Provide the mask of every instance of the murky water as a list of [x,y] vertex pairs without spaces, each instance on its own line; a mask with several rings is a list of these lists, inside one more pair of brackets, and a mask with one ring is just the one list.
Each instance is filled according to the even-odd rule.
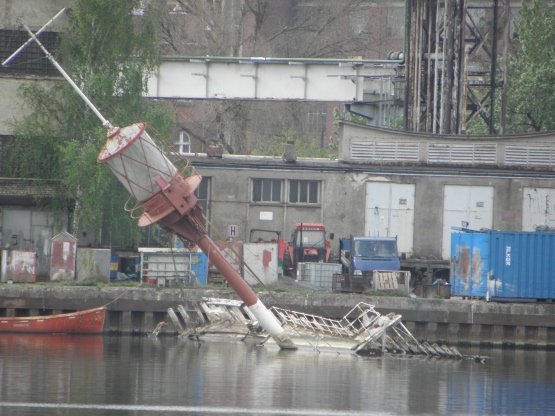
[[441,414],[542,415],[555,414],[555,352],[479,351],[492,357],[484,364],[468,361],[457,361],[417,358],[362,358],[346,354],[318,353],[311,350],[281,351],[272,346],[256,347],[240,343],[179,341],[173,338],[154,340],[145,338],[0,335],[0,415],[274,415],[412,415]]

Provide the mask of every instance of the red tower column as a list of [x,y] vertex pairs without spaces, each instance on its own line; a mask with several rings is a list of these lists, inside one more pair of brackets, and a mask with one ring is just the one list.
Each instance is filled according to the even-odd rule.
[[155,144],[146,132],[143,123],[121,128],[115,128],[108,135],[108,139],[98,158],[99,162],[107,164],[115,175],[135,199],[142,204],[144,211],[139,220],[139,226],[145,226],[156,223],[166,230],[199,246],[257,319],[260,325],[276,342],[281,348],[294,349],[295,345],[285,333],[278,320],[263,304],[252,289],[234,269],[224,257],[215,243],[207,234],[201,209],[194,193],[202,178],[194,172],[184,177]]

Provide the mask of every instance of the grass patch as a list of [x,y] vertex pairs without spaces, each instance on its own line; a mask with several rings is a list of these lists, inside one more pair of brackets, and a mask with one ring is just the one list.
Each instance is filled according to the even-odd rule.
[[94,279],[86,279],[82,280],[67,280],[45,281],[38,282],[34,283],[29,283],[38,286],[47,286],[56,287],[61,286],[84,287],[135,287],[140,286],[140,282],[134,281],[115,281],[107,283],[103,282],[99,282]]
[[33,285],[44,286],[97,286],[99,283],[94,280],[90,279],[86,279],[81,281],[77,280],[64,280],[48,281],[44,281],[33,283]]
[[373,296],[377,296],[398,297],[408,297],[410,296],[406,293],[402,291],[396,290],[380,290],[368,289],[363,292],[364,295]]

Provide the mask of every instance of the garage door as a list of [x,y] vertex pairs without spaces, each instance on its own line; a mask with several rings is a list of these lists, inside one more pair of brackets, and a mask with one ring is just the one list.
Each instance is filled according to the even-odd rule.
[[555,228],[555,189],[549,188],[524,188],[523,192],[522,223],[522,231],[536,231],[537,227]]
[[415,184],[399,184],[383,182],[369,182],[366,188],[365,235],[372,236],[380,236],[397,237],[398,241],[398,248],[400,253],[412,254],[413,248],[414,210],[415,188]]
[[442,241],[442,255],[445,260],[449,259],[450,255],[450,246],[451,234],[453,231],[452,227],[460,227],[464,224],[468,224],[467,227],[474,230],[479,230],[483,228],[492,229],[493,195],[493,187],[489,186],[469,186],[447,185],[444,188],[443,236]]

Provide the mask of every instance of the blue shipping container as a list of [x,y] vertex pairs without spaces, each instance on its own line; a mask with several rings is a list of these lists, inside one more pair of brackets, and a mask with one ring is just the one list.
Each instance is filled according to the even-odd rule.
[[451,291],[453,296],[483,297],[493,300],[555,300],[555,232],[514,232],[488,231],[486,232],[457,232],[451,234]]
[[489,266],[489,235],[484,233],[466,232],[468,233],[452,233],[451,238],[451,269],[450,274],[451,294],[456,296],[483,297],[487,297],[487,286]]
[[111,254],[111,259],[110,274],[109,276],[110,280],[117,279],[118,265],[119,258],[117,254],[112,254],[114,253]]
[[208,282],[208,257],[203,252],[199,251],[199,252],[190,254],[193,256],[196,256],[197,258],[196,262],[192,260],[191,270],[195,277],[197,282],[201,286],[206,286]]

